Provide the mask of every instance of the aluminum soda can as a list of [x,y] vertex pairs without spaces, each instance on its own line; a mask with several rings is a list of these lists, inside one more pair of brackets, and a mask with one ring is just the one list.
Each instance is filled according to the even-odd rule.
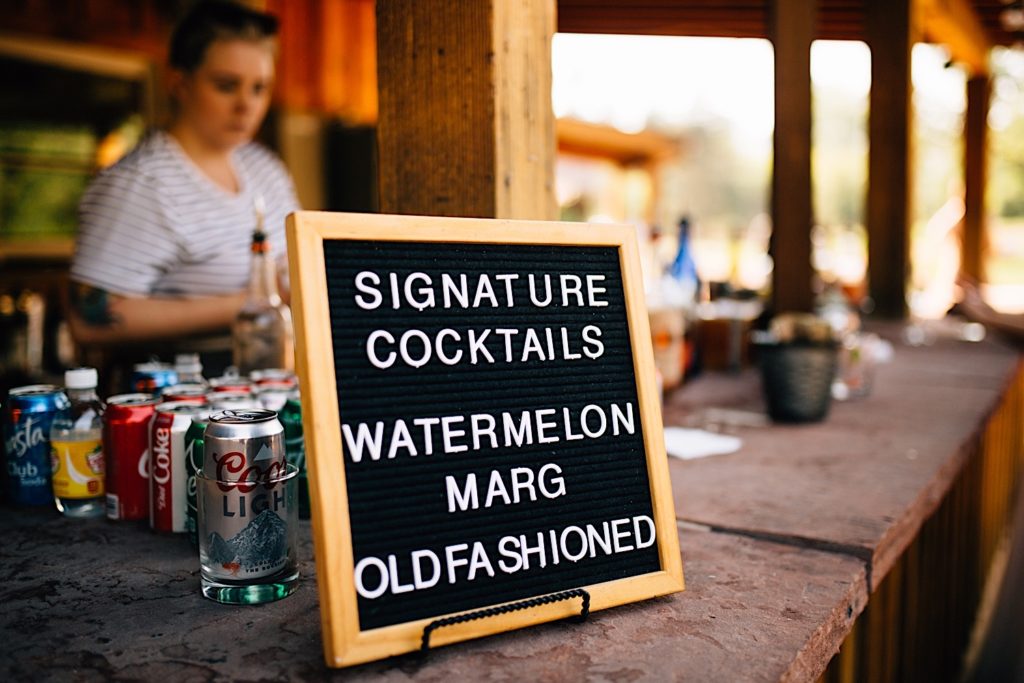
[[304,439],[300,399],[297,391],[293,391],[286,401],[284,406],[279,413],[279,418],[283,425],[287,463],[297,466],[298,472],[298,514],[300,519],[310,519],[310,506],[305,454]]
[[203,501],[199,507],[203,516],[199,521],[210,562],[204,569],[214,578],[228,580],[246,580],[272,576],[289,563],[288,530],[288,501],[283,478],[287,471],[283,426],[273,410],[255,409],[218,412],[212,415],[204,433],[204,456],[201,482]]
[[30,385],[12,389],[9,393],[8,404],[5,413],[4,428],[7,474],[7,498],[16,505],[51,505],[54,500],[51,479],[52,468],[51,459],[50,429],[54,419],[60,411],[69,409],[70,405],[68,398],[60,388],[52,385]]
[[197,489],[196,474],[202,467],[204,456],[204,432],[209,421],[210,413],[206,412],[202,414],[193,416],[185,435],[185,462],[187,475],[186,528],[190,541],[194,546],[198,546],[197,505]]
[[149,479],[150,456],[149,445],[151,423],[158,400],[153,394],[133,393],[109,397],[103,417],[102,443],[106,460],[106,517],[112,520],[139,520],[149,517],[150,484]]
[[150,446],[150,527],[156,531],[181,533],[186,531],[187,483],[185,444],[185,435],[193,417],[209,412],[207,405],[185,402],[158,403],[152,422]]
[[248,377],[244,377],[236,375],[225,375],[220,377],[209,379],[209,389],[213,392],[237,392],[252,393],[252,384]]
[[249,391],[244,392],[226,391],[217,392],[213,391],[207,393],[206,398],[210,406],[212,411],[217,412],[225,410],[246,410],[260,408],[261,404],[255,395]]
[[275,411],[264,409],[220,411],[212,415],[204,435],[204,460],[202,471],[207,478],[219,481],[252,481],[283,476],[286,462],[283,427]]
[[194,383],[187,383],[185,384],[177,384],[163,388],[161,391],[161,400],[164,402],[181,402],[202,403],[206,403],[206,395],[209,390],[205,385]]
[[134,365],[132,379],[132,391],[157,394],[164,388],[178,383],[178,376],[172,365],[153,361]]
[[251,371],[249,378],[255,386],[268,384],[287,385],[288,389],[297,387],[297,378],[293,371],[281,368],[269,368]]
[[254,390],[255,395],[263,408],[276,411],[281,411],[289,397],[296,391],[296,383],[280,381],[272,381],[268,380],[255,385]]

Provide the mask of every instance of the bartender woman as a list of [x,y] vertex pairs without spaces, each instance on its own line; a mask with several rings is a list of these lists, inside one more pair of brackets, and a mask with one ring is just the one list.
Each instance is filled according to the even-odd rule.
[[274,256],[284,259],[284,216],[298,208],[293,185],[278,157],[252,140],[267,112],[274,75],[276,18],[232,3],[219,1],[199,3],[180,23],[171,39],[169,86],[173,107],[170,127],[147,136],[132,152],[94,179],[80,203],[80,226],[72,268],[72,334],[79,343],[90,345],[121,344],[226,332],[243,303],[249,275],[251,237],[256,224],[257,207],[265,207],[265,226]]

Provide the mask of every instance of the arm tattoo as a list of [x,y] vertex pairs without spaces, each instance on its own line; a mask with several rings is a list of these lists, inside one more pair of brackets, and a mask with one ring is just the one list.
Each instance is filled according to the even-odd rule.
[[72,305],[87,324],[97,326],[106,326],[117,322],[117,317],[112,314],[110,310],[109,293],[105,290],[78,283],[72,283],[71,294]]

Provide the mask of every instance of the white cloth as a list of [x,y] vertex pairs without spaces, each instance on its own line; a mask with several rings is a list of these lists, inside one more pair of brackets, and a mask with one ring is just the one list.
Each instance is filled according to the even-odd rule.
[[237,194],[228,193],[203,174],[168,133],[156,132],[146,137],[131,153],[102,173],[89,186],[79,206],[79,230],[70,278],[122,296],[201,296],[225,294],[244,289],[249,279],[251,237],[256,224],[254,204],[261,196],[265,206],[265,228],[274,258],[285,256],[284,218],[299,208],[292,181],[277,156],[254,142],[233,151],[232,161],[241,189]]
[[673,427],[666,427],[664,431],[666,451],[669,455],[683,459],[691,459],[731,453],[739,450],[743,441],[738,437],[713,433],[704,430]]

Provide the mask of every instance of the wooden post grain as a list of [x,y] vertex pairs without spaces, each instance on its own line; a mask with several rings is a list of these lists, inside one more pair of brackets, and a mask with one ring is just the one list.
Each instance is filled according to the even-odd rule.
[[866,0],[866,17],[868,43],[872,53],[869,128],[869,167],[866,211],[869,259],[868,270],[869,290],[874,300],[876,315],[885,318],[903,318],[906,311],[906,283],[909,267],[908,251],[912,178],[911,147],[911,52],[915,30],[911,0]]
[[550,219],[555,218],[554,179],[555,138],[551,96],[551,42],[556,18],[553,0],[491,0],[464,3],[445,0],[412,0],[377,3],[379,118],[380,209],[387,213],[479,217]]
[[811,190],[811,111],[810,46],[814,36],[816,3],[802,0],[778,0],[772,4],[771,29],[775,52],[775,112],[774,157],[772,184],[772,210],[773,220],[771,251],[775,264],[773,275],[773,308],[777,311],[810,311],[813,306],[811,251],[810,232],[813,224]]
[[990,82],[987,74],[970,78],[967,83],[967,107],[964,128],[964,158],[965,210],[963,232],[961,269],[964,274],[978,281],[985,279],[983,256],[986,240],[986,228],[984,198],[986,182],[987,149],[987,122],[990,94]]

